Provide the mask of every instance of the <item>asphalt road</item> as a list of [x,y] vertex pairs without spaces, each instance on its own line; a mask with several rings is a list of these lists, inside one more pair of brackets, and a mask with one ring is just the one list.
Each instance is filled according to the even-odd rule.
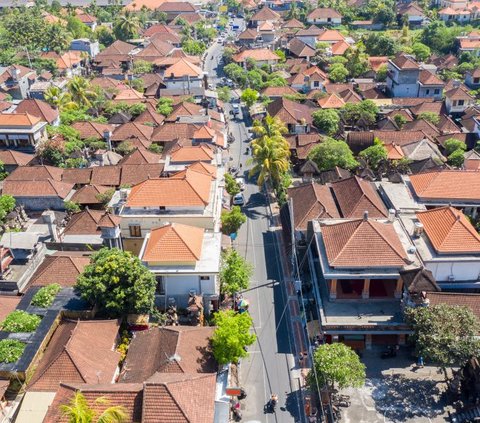
[[[242,164],[241,172],[246,179],[246,188],[244,192],[246,203],[243,209],[247,216],[247,221],[240,230],[234,246],[254,267],[254,272],[249,290],[242,295],[251,303],[249,310],[254,322],[254,331],[257,335],[257,342],[249,348],[249,357],[240,363],[240,381],[247,393],[247,398],[242,403],[243,422],[282,423],[300,421],[299,392],[293,387],[290,376],[294,366],[293,350],[289,333],[289,313],[285,303],[287,295],[282,281],[283,277],[278,254],[278,247],[274,233],[269,231],[269,218],[266,198],[260,191],[255,182],[249,179],[246,148],[248,144],[248,135],[244,118],[240,115],[229,121],[229,130],[236,139],[230,146],[231,165],[238,167]],[[218,57],[222,54],[222,46],[214,43],[208,51],[204,69],[208,72],[211,82],[216,82]],[[264,408],[272,393],[278,394],[279,402],[275,413],[264,413]],[[231,107],[228,103],[225,107],[227,115]],[[233,92],[233,101],[238,101],[237,94]]]

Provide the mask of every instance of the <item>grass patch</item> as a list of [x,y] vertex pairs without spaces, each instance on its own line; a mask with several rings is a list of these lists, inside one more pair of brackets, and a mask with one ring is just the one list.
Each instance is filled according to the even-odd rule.
[[25,312],[26,311],[16,310],[9,314],[1,324],[0,323],[0,328],[4,331],[13,333],[34,332],[40,324],[41,320],[39,316]]
[[16,362],[22,355],[26,345],[18,340],[5,339],[0,341],[0,362],[9,363]]
[[61,285],[54,283],[56,284],[51,284],[43,287],[38,290],[36,294],[32,297],[31,305],[43,308],[49,307],[53,302],[56,296],[61,289]]

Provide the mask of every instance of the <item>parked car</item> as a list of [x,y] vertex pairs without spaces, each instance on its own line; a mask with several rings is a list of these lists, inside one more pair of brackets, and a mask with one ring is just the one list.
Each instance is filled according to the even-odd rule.
[[235,180],[239,187],[241,191],[244,191],[245,189],[245,183],[244,178],[240,177],[236,178]]
[[241,193],[237,193],[233,198],[233,202],[232,200],[233,205],[243,206],[245,203],[245,199],[243,194]]

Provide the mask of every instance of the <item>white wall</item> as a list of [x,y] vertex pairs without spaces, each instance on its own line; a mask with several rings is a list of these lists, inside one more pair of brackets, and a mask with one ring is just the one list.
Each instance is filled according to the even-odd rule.
[[457,261],[441,262],[425,262],[426,268],[431,271],[438,282],[449,282],[449,276],[452,275],[455,277],[455,281],[476,281],[480,274],[480,257],[478,260],[469,262],[462,261],[462,262]]
[[199,296],[199,294],[216,294],[216,275],[209,275],[210,280],[200,280],[200,275],[174,275],[172,276],[164,276],[164,280],[167,296],[181,295],[185,295],[188,297],[190,290],[195,290]]

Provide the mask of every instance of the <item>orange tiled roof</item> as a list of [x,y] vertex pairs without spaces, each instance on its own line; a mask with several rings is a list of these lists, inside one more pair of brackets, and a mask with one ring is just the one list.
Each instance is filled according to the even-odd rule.
[[149,262],[191,262],[198,261],[201,257],[204,229],[187,225],[172,223],[159,228],[153,229],[150,234],[142,260]]
[[194,162],[199,161],[206,162],[210,162],[214,159],[214,154],[211,148],[206,145],[202,144],[197,146],[180,146],[174,150],[171,154],[171,162]]
[[243,62],[247,60],[247,59],[251,59],[259,61],[279,60],[281,58],[271,50],[267,48],[260,48],[262,49],[257,49],[245,50],[233,56],[233,60],[236,62]]
[[41,119],[28,113],[13,113],[9,114],[5,113],[0,113],[0,126],[2,127],[17,126],[32,127],[41,121]]
[[202,69],[189,61],[183,58],[172,65],[165,70],[164,76],[165,78],[174,77],[184,77],[182,76],[200,77],[202,74]]
[[404,158],[405,156],[401,147],[394,143],[390,143],[392,144],[388,144],[384,145],[387,151],[387,158],[390,160],[398,160]]
[[400,240],[391,223],[383,223],[370,219],[359,219],[357,220],[348,221],[327,225],[323,225],[321,230],[325,247],[327,258],[330,266],[336,268],[348,268],[403,267],[407,262],[407,256]]
[[342,108],[345,104],[344,100],[334,93],[331,94],[325,97],[319,99],[318,102],[319,106],[323,109],[337,109]]
[[421,199],[451,200],[470,201],[480,202],[480,172],[456,170],[444,170],[440,171],[434,171],[422,173],[410,176],[410,182],[417,196]]
[[416,216],[424,226],[427,235],[435,250],[439,253],[480,253],[480,236],[462,212],[450,206],[446,206],[425,211],[417,212]]

